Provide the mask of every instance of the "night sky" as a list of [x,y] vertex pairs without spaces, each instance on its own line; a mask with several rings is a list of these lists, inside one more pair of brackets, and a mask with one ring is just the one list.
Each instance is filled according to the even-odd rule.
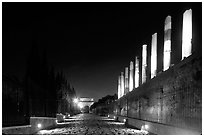
[[173,13],[175,14],[179,8],[190,5],[190,3],[140,3],[136,2],[132,3],[127,3],[123,2],[119,3],[93,3],[89,2],[85,3],[77,2],[79,3],[66,2],[68,3],[2,3],[2,30],[3,28],[2,38],[3,42],[2,47],[2,64],[3,74],[8,75],[15,75],[21,79],[22,79],[25,74],[25,69],[26,59],[29,53],[32,44],[33,34],[35,34],[35,38],[40,49],[47,49],[47,54],[48,62],[58,70],[63,69],[69,82],[74,86],[78,96],[83,97],[93,97],[95,101],[109,94],[110,95],[117,93],[117,83],[118,75],[128,66],[130,61],[134,61],[135,56],[141,52],[141,47],[147,38],[151,38],[151,35],[163,26],[165,18]]

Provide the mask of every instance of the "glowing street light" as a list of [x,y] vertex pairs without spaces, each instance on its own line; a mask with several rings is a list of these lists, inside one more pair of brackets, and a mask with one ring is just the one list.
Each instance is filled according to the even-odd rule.
[[126,119],[123,119],[123,122],[126,123]]

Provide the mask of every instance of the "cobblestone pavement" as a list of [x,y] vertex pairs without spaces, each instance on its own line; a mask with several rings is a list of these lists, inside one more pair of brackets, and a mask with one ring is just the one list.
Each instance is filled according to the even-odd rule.
[[59,123],[57,127],[54,129],[46,130],[42,130],[37,133],[39,135],[51,135],[49,134],[56,135],[141,135],[148,134],[143,131],[135,129],[133,129],[125,127],[124,123],[118,122],[116,122],[112,119],[110,119],[106,117],[102,117],[91,114],[80,114],[73,117],[69,118],[71,119],[65,119],[67,120],[63,123]]

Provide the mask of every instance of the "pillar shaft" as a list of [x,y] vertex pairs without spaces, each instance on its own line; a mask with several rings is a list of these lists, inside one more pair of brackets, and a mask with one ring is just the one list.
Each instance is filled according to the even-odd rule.
[[121,98],[124,94],[124,90],[125,92],[124,87],[124,75],[122,71],[121,73]]
[[151,52],[151,78],[155,77],[157,72],[157,33],[156,33],[152,35],[152,39]]
[[146,74],[147,60],[147,45],[143,45],[142,52],[142,84],[146,82]]
[[121,76],[119,76],[118,79],[118,100],[121,96]]
[[182,59],[184,59],[184,57],[187,57],[191,55],[192,53],[192,42],[191,44],[192,40],[192,10],[190,9],[188,10],[186,10],[183,15],[183,24],[182,39]]
[[171,16],[167,16],[165,21],[164,34],[164,51],[163,56],[164,54],[163,61],[163,69],[164,71],[168,69],[170,67],[171,59]]
[[128,78],[128,67],[126,67],[125,70],[125,93],[126,95],[128,91],[129,93],[129,89]]
[[136,55],[135,62],[135,85],[134,83],[135,87],[135,88],[139,87],[139,60],[137,56]]
[[134,87],[133,88],[134,84],[133,77],[134,73],[133,70],[134,66],[133,68],[133,62],[131,60],[130,64],[129,77],[129,91],[132,91]]

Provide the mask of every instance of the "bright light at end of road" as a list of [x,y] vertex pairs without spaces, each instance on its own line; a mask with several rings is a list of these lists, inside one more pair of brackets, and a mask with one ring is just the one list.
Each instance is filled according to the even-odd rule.
[[78,99],[76,97],[73,101],[74,103],[78,103]]
[[83,107],[83,106],[80,102],[78,105],[81,110]]

